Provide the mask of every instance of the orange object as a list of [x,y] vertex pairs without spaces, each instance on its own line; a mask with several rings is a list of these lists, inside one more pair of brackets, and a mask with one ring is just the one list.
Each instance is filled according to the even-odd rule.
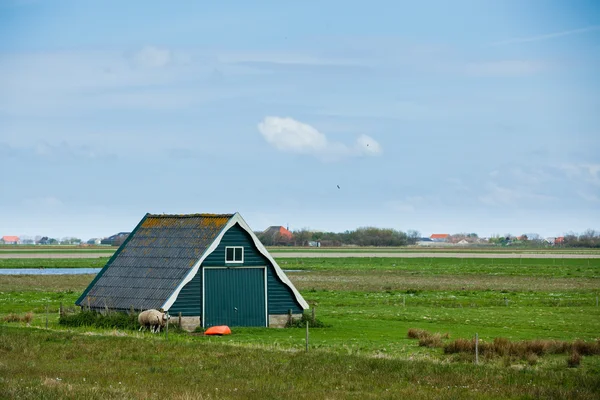
[[223,326],[214,326],[207,329],[204,333],[204,335],[227,335],[231,334],[231,331],[229,327],[225,325],[221,325]]

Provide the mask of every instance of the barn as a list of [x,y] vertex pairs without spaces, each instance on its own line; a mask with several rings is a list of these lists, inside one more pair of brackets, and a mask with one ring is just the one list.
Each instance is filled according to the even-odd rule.
[[181,314],[183,328],[191,330],[200,325],[207,327],[219,325],[240,326],[284,326],[290,311],[297,317],[309,306],[239,213],[231,214],[145,215],[132,232],[90,284],[75,303],[81,307],[99,311],[110,310],[122,311],[152,309],[162,309],[174,316]]

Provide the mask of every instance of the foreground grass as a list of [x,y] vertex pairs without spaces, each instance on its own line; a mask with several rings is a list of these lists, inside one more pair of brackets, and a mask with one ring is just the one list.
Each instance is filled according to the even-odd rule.
[[[498,357],[482,358],[482,365],[474,366],[471,354],[445,354],[441,347],[427,348],[406,335],[411,327],[449,335],[443,342],[472,338],[477,332],[482,341],[490,343],[500,336],[515,341],[531,340],[594,341],[600,331],[600,309],[595,303],[600,287],[598,260],[534,260],[519,265],[519,260],[443,259],[429,263],[414,259],[342,259],[281,260],[282,268],[302,270],[287,274],[315,310],[318,318],[331,327],[310,330],[311,353],[304,354],[304,329],[235,328],[233,335],[220,338],[197,336],[171,332],[168,343],[163,336],[83,327],[66,330],[57,324],[59,305],[71,306],[94,276],[0,276],[0,317],[15,313],[23,322],[0,323],[0,398],[381,398],[596,398],[600,388],[600,356],[584,356],[578,368],[567,368],[567,354],[541,356],[525,360]],[[47,305],[50,331],[38,329],[45,326]]]
[[561,367],[544,370],[532,368],[515,369],[492,366],[476,366],[471,363],[445,363],[374,358],[321,352],[283,351],[232,346],[221,343],[219,339],[166,342],[158,338],[142,340],[129,337],[87,335],[22,328],[0,328],[0,398],[33,399],[41,398],[138,399],[167,398],[183,399],[234,398],[266,399],[271,398],[313,399],[328,398],[418,398],[422,399],[489,398],[555,398],[594,399],[600,390],[600,381],[597,371],[584,366],[578,370]]

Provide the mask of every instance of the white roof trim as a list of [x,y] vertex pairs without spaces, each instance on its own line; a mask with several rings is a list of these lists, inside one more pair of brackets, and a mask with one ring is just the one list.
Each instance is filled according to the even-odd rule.
[[258,250],[265,257],[271,262],[279,279],[291,289],[295,297],[296,301],[300,304],[303,309],[309,309],[309,305],[295,287],[272,257],[248,225],[243,219],[239,213],[235,213],[208,248],[204,252],[201,257],[194,265],[185,277],[165,302],[162,307],[166,312],[173,305],[183,287],[192,280],[197,273],[200,266],[205,259],[217,248],[226,232],[237,223],[249,234]]
[[244,220],[238,212],[231,218],[242,227],[250,236],[259,252],[269,260],[273,266],[276,273],[279,279],[291,289],[296,299],[303,309],[310,309],[308,304],[289,279],[254,233],[252,230]]

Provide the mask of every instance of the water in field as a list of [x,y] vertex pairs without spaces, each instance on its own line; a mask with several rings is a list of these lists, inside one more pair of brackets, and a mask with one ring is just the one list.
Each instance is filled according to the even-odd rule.
[[102,268],[8,268],[6,269],[0,269],[0,275],[65,275],[88,274],[97,274]]

